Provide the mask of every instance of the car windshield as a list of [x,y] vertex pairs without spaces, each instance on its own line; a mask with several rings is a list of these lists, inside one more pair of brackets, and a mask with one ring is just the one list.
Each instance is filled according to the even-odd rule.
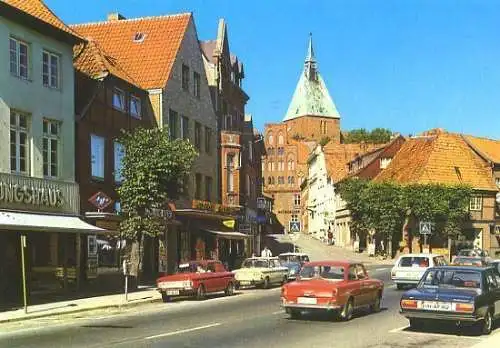
[[402,257],[400,261],[398,266],[401,267],[429,267],[429,259],[428,257],[424,257],[416,256],[412,257],[408,256],[409,257]]
[[456,257],[453,262],[455,265],[470,266],[482,266],[483,264],[483,262],[481,258],[461,257]]
[[268,260],[252,259],[247,259],[243,262],[242,267],[245,268],[268,268],[269,266],[269,262]]
[[300,262],[301,260],[300,256],[296,255],[280,255],[279,258],[280,261],[285,263],[288,262]]
[[300,276],[303,279],[320,278],[339,281],[344,280],[344,268],[339,266],[320,265],[316,266],[306,266],[301,269]]
[[199,270],[197,269],[204,269],[199,264],[195,263],[184,263],[186,264],[181,264],[178,266],[177,273],[195,273]]
[[438,287],[466,289],[481,289],[481,273],[472,271],[460,270],[441,270],[430,270],[423,276],[418,286],[420,288],[426,288],[428,287],[433,288]]

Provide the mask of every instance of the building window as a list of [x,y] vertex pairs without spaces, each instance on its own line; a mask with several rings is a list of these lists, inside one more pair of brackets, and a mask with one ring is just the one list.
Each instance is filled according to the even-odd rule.
[[295,170],[295,164],[293,159],[289,159],[288,162],[288,170]]
[[211,201],[212,199],[212,186],[213,182],[212,177],[208,176],[206,176],[205,179],[205,197],[207,201]]
[[202,181],[202,175],[198,173],[196,173],[195,176],[195,199],[201,199]]
[[293,185],[295,184],[295,177],[293,176],[288,176],[288,184]]
[[115,182],[119,183],[123,181],[122,168],[123,158],[125,153],[124,150],[124,146],[120,143],[115,141],[114,144],[114,176]]
[[112,103],[113,107],[119,110],[124,111],[125,111],[125,95],[123,91],[117,88],[116,87],[113,91],[113,98]]
[[273,145],[274,141],[273,136],[271,133],[268,137],[268,143],[271,145]]
[[391,158],[381,158],[380,161],[380,168],[383,169],[387,168],[387,167],[390,163],[391,162]]
[[51,177],[53,178],[58,176],[59,149],[60,129],[60,122],[54,121],[43,119],[43,146],[42,150],[43,156],[43,175],[46,177]]
[[121,205],[120,201],[115,201],[114,206],[114,211],[118,214],[122,213],[121,212]]
[[482,209],[482,197],[480,196],[472,196],[470,202],[470,210],[473,211],[481,211]]
[[251,184],[250,177],[247,173],[246,178],[246,193],[247,197],[250,197],[251,193]]
[[495,178],[495,182],[497,187],[500,188],[500,178]]
[[136,118],[141,118],[141,110],[142,112],[141,105],[141,100],[139,97],[132,95],[130,97],[130,115]]
[[189,139],[189,119],[185,116],[181,116],[181,120],[180,118],[181,124],[181,128],[180,126],[181,134],[181,138],[184,139]]
[[297,222],[299,221],[298,216],[297,214],[292,214],[291,217],[291,221],[293,222]]
[[279,176],[278,179],[278,184],[281,185],[285,183],[284,178],[283,176]]
[[248,149],[249,159],[252,163],[253,159],[253,143],[252,141],[248,141]]
[[279,160],[278,163],[278,171],[283,171],[285,170],[284,166],[284,162],[283,160]]
[[282,134],[279,134],[278,139],[278,145],[283,145],[284,143],[284,138]]
[[278,156],[283,156],[284,154],[284,148],[282,147],[278,147]]
[[205,149],[206,153],[211,153],[211,129],[207,127],[205,127]]
[[271,184],[274,185],[275,183],[275,177],[273,177],[275,176],[271,177]]
[[294,194],[294,206],[296,206],[296,207],[301,205],[301,198],[300,194]]
[[29,47],[27,43],[18,40],[13,38],[10,38],[9,46],[10,50],[10,70],[11,74],[20,78],[25,79],[29,79]]
[[10,166],[13,173],[29,174],[29,142],[28,115],[19,113],[19,112],[11,110],[10,119]]
[[201,148],[201,129],[202,127],[200,123],[199,122],[195,122],[195,146],[199,151]]
[[177,132],[178,126],[177,122],[178,114],[177,112],[171,109],[169,109],[169,133],[170,137],[172,140],[177,139]]
[[228,153],[226,159],[226,171],[227,191],[229,192],[233,192],[234,190],[234,179],[232,171],[235,165],[235,154],[233,153]]
[[51,53],[47,51],[43,51],[42,56],[42,75],[43,85],[48,87],[55,88],[59,88],[59,72],[60,70],[59,65],[60,59],[58,55]]
[[272,180],[271,177],[268,177],[268,185],[271,185],[272,184]]
[[104,174],[105,174],[104,170],[105,138],[92,134],[91,135],[91,175],[93,178],[104,179]]
[[201,78],[199,73],[195,72],[193,73],[194,89],[193,93],[195,97],[200,98],[200,94]]
[[189,68],[187,65],[183,64],[182,67],[182,89],[186,91],[189,91]]

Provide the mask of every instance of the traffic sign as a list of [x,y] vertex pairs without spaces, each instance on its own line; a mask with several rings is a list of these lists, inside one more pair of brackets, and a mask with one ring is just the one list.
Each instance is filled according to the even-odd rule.
[[420,227],[419,225],[420,230],[420,234],[424,235],[428,235],[432,234],[432,223],[430,222],[420,222]]
[[289,224],[289,232],[292,233],[297,233],[301,231],[301,225],[299,221],[290,221]]

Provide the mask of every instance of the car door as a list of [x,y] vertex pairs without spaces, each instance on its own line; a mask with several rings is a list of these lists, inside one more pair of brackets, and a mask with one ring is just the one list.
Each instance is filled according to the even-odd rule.
[[376,282],[369,278],[365,268],[363,264],[359,264],[355,267],[357,267],[357,275],[362,284],[361,285],[362,290],[361,290],[364,303],[367,304],[372,304],[374,301],[378,291]]
[[489,298],[494,308],[494,316],[498,318],[499,316],[500,318],[500,284],[498,283],[493,270],[489,269],[486,273],[486,281],[489,292]]
[[349,266],[348,275],[348,284],[347,286],[349,295],[354,298],[354,305],[357,307],[366,305],[366,298],[363,297],[362,290],[362,280],[358,279],[357,270],[357,265],[354,264]]
[[280,262],[276,259],[271,259],[270,261],[270,265],[272,269],[272,282],[275,283],[280,283],[282,280],[282,275],[281,266]]

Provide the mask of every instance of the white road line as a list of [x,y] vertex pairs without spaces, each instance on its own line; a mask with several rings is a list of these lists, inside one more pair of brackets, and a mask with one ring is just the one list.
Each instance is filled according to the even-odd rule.
[[205,329],[222,325],[221,323],[213,323],[215,324],[211,324],[192,328],[186,329],[178,330],[171,332],[156,335],[150,336],[143,338],[146,340],[157,339],[155,338],[166,337],[181,334],[196,331]]
[[475,340],[482,340],[485,339],[481,337],[467,336],[463,336],[465,335],[458,336],[451,334],[445,334],[429,332],[423,331],[424,332],[410,331],[402,331],[410,327],[407,325],[402,327],[393,329],[388,332],[391,333],[399,333],[415,335],[421,335],[438,337],[455,338],[461,338],[459,339],[465,338]]
[[390,267],[386,267],[388,268],[379,268],[375,269],[375,273],[376,272],[386,271],[390,269]]
[[272,315],[282,314],[286,312],[284,310],[280,310],[280,311],[273,312]]

